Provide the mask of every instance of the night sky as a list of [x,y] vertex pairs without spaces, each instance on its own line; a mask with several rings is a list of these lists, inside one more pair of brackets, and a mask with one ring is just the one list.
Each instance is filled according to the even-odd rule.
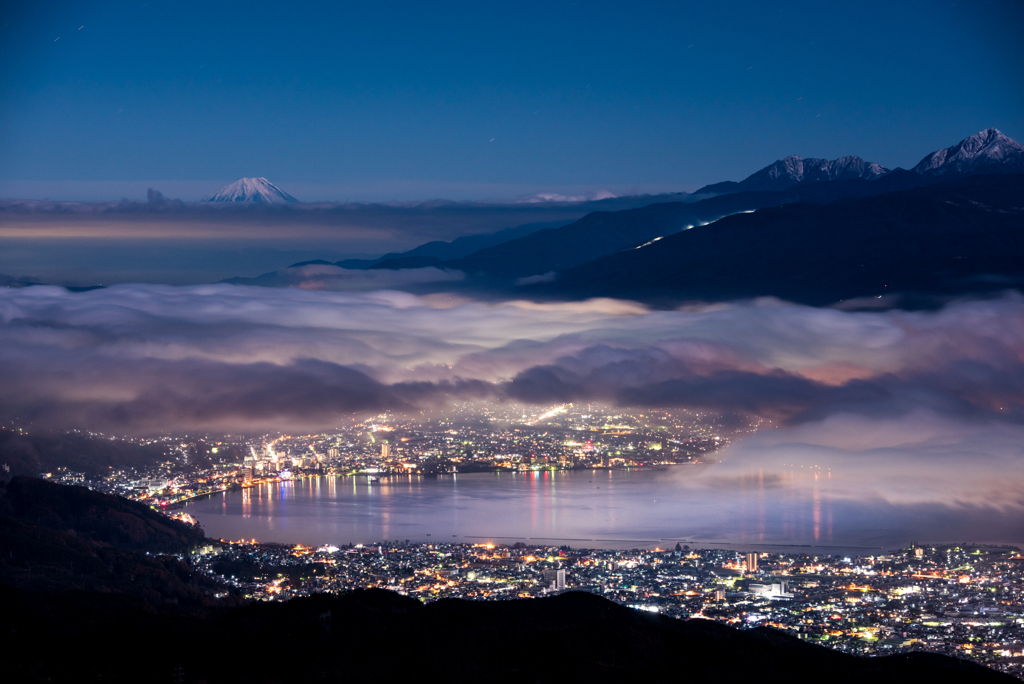
[[153,184],[170,196],[194,200],[241,176],[266,176],[303,200],[510,199],[540,191],[565,192],[690,190],[705,183],[740,178],[789,153],[828,158],[852,153],[890,167],[910,167],[925,154],[992,125],[1017,140],[1024,137],[1024,89],[1020,88],[1024,49],[1024,5],[1019,2],[857,2],[604,3],[580,0],[536,3],[338,3],[62,2],[6,3],[0,14],[0,196],[94,199],[143,198]]
[[[832,158],[852,153],[890,168],[914,166],[924,155],[990,127],[1024,141],[1024,2],[823,2],[605,3],[581,1],[534,3],[329,3],[67,2],[5,3],[0,11],[0,197],[55,201],[0,203],[0,286],[0,300],[0,419],[36,428],[100,430],[111,435],[333,429],[341,418],[366,411],[412,412],[457,401],[663,406],[762,416],[773,426],[727,448],[705,482],[727,509],[742,492],[744,472],[777,473],[797,462],[848,469],[841,496],[869,508],[882,501],[906,513],[922,502],[981,520],[1024,512],[1024,296],[1013,290],[909,312],[875,300],[819,309],[768,298],[660,309],[620,300],[530,302],[518,283],[499,294],[471,290],[472,277],[452,269],[353,270],[322,263],[288,269],[296,261],[370,256],[528,223],[576,220],[595,205],[510,202],[542,192],[582,196],[688,190],[722,180],[738,180],[788,154]],[[269,208],[147,201],[147,187],[192,202],[243,176],[266,177],[302,201],[408,200],[408,204]],[[283,287],[258,287],[221,281],[281,271],[296,277]],[[503,203],[414,203],[431,197]],[[61,200],[113,200],[107,204],[60,204]],[[83,293],[55,285],[99,286]],[[430,295],[408,284],[435,283]]]

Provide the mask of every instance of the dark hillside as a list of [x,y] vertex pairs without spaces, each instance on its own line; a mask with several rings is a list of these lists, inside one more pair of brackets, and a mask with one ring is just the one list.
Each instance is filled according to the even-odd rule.
[[783,191],[742,192],[691,203],[673,202],[614,212],[594,212],[566,226],[544,230],[479,251],[461,259],[418,265],[433,265],[501,278],[516,278],[564,270],[606,255],[636,246],[657,238],[676,234],[688,227],[718,220],[722,217],[763,208],[795,203],[828,203],[844,197],[865,197],[916,187],[933,182],[918,175],[898,172],[879,180],[853,180],[803,184]]
[[202,531],[157,513],[144,504],[90,490],[84,487],[62,485],[28,477],[18,476],[6,483],[0,483],[0,515],[13,517],[49,530],[72,533],[81,540],[113,546],[124,550],[169,553],[187,550],[203,541]]
[[108,473],[111,467],[116,469],[142,467],[163,461],[167,458],[163,447],[154,444],[146,445],[117,440],[105,439],[79,433],[51,433],[37,431],[27,434],[9,429],[0,428],[0,464],[7,464],[11,473],[35,477],[42,473],[53,471],[60,467],[85,474],[90,477],[99,477]]
[[770,295],[812,305],[826,305],[845,299],[903,293],[947,295],[1003,289],[1024,285],[1024,175],[978,176],[869,198],[847,198],[826,205],[796,204],[759,210],[755,213],[731,216],[709,225],[688,230],[639,249],[619,252],[566,271],[556,282],[534,287],[534,291],[560,297],[609,296],[668,304],[690,300],[718,301]]

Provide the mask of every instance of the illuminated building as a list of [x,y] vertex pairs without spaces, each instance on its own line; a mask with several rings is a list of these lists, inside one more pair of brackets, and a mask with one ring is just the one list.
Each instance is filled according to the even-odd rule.
[[757,571],[758,567],[758,553],[747,553],[745,561],[745,570],[749,573],[753,573]]

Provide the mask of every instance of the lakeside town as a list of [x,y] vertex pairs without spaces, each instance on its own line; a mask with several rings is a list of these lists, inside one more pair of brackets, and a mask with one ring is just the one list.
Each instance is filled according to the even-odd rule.
[[756,431],[765,420],[678,410],[611,410],[596,406],[566,404],[542,409],[512,405],[456,405],[441,415],[422,414],[406,417],[389,414],[376,415],[323,434],[297,435],[164,437],[133,440],[141,446],[160,449],[161,457],[131,468],[112,468],[90,474],[64,467],[42,474],[46,479],[67,484],[80,484],[161,507],[170,507],[216,493],[307,476],[362,476],[373,478],[395,475],[435,476],[456,473],[646,467],[705,462],[711,453],[727,445],[738,434]]
[[[338,593],[360,588],[382,588],[429,602],[441,599],[502,600],[548,596],[567,591],[587,591],[631,607],[681,619],[703,617],[741,627],[770,626],[845,652],[873,656],[921,649],[970,659],[1017,676],[1024,676],[1024,555],[1015,547],[955,543],[918,544],[882,555],[852,556],[750,552],[674,544],[664,548],[606,549],[547,546],[531,539],[514,543],[427,543],[397,540],[320,547],[247,541],[211,540],[183,560],[224,587],[222,595],[261,601],[281,601],[322,592]],[[197,524],[182,504],[213,494],[293,479],[327,476],[375,479],[400,475],[443,476],[451,473],[656,467],[713,461],[717,450],[739,434],[756,431],[763,422],[682,411],[625,411],[567,404],[544,409],[455,407],[446,415],[373,415],[326,434],[300,435],[164,437],[133,441],[142,448],[160,447],[162,456],[136,468],[110,468],[99,476],[61,468],[43,475],[52,481],[75,484],[137,500],[189,524]]]

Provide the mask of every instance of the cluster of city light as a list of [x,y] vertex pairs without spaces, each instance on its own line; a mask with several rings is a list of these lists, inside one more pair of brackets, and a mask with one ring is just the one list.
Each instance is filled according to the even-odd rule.
[[[860,558],[685,548],[616,550],[508,546],[489,541],[472,544],[451,544],[382,542],[370,545],[308,547],[235,543],[222,546],[219,554],[204,555],[196,565],[209,570],[218,558],[245,559],[265,564],[274,571],[250,583],[217,576],[255,599],[280,600],[321,591],[334,592],[363,587],[385,588],[427,601],[449,597],[496,600],[537,597],[564,590],[588,591],[641,610],[678,618],[701,617],[744,627],[768,625],[837,649],[860,654],[892,653],[921,648],[975,659],[1019,675],[1024,658],[1024,559],[1018,550],[1006,547],[973,548],[954,546],[908,549],[886,555]],[[309,567],[310,561],[325,570],[294,585],[281,576],[281,570],[291,564]]]
[[[168,460],[135,470],[113,470],[98,480],[64,469],[45,475],[55,481],[86,486],[142,501],[161,509],[172,509],[191,500],[229,491],[323,476],[368,477],[367,483],[393,476],[419,476],[470,472],[559,470],[578,468],[626,468],[701,463],[705,455],[730,441],[713,414],[684,411],[647,410],[641,413],[564,404],[525,416],[516,406],[484,408],[468,405],[442,417],[405,417],[383,414],[349,424],[333,433],[298,435],[279,434],[253,438],[161,438],[168,453]],[[503,422],[504,428],[480,427],[480,415]],[[749,425],[729,428],[741,432],[755,431],[762,422],[753,418]],[[192,456],[205,450],[210,465],[202,466]]]

